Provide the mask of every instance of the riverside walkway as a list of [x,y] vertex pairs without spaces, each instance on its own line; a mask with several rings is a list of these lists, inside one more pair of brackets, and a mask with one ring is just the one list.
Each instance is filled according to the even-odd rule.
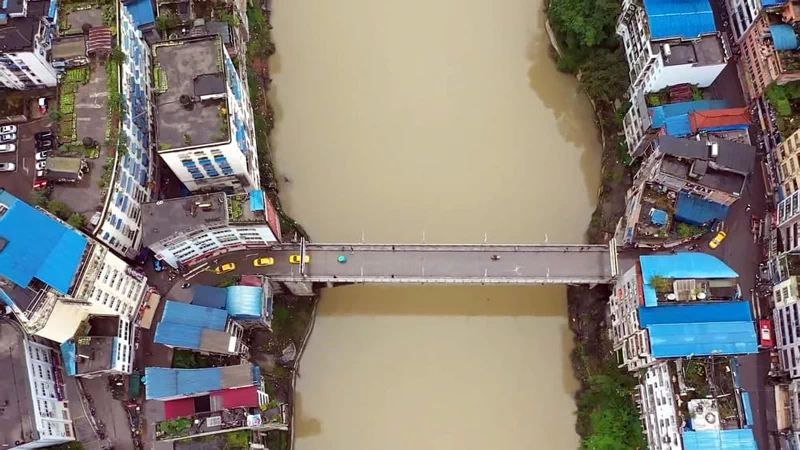
[[[280,244],[263,251],[243,251],[221,256],[214,263],[207,260],[205,265],[232,262],[237,264],[236,273],[257,273],[265,275],[275,281],[305,283],[427,283],[450,284],[593,284],[608,283],[618,272],[616,242],[612,241],[607,245],[488,245],[372,244],[355,243],[329,244]],[[254,268],[252,259],[268,255],[275,259],[275,265]],[[289,255],[303,254],[309,258],[309,263],[289,264]],[[347,257],[347,262],[338,262],[341,255]],[[500,256],[499,260],[492,260],[492,255]]]

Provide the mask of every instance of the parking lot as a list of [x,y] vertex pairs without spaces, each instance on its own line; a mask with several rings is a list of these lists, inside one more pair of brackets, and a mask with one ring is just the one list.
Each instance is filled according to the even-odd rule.
[[35,150],[34,135],[39,132],[49,130],[55,123],[46,116],[24,123],[16,124],[18,139],[13,143],[17,146],[16,152],[0,153],[0,163],[15,163],[16,171],[0,173],[0,187],[31,204],[33,200],[33,184],[36,172],[35,165]]

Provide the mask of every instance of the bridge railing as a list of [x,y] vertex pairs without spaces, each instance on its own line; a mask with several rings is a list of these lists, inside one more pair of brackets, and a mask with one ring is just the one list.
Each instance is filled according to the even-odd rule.
[[268,277],[273,281],[286,282],[341,283],[361,284],[365,283],[378,284],[490,284],[523,285],[572,284],[600,284],[609,282],[608,277],[466,277],[462,278],[454,277],[418,277],[356,276],[279,276]]
[[606,245],[578,244],[561,244],[557,245],[549,244],[374,244],[352,243],[326,243],[318,244],[301,242],[301,244],[278,244],[271,247],[277,250],[318,251],[340,251],[344,252],[353,251],[436,251],[471,252],[493,251],[502,252],[524,252],[528,251],[547,252],[608,252],[610,248]]

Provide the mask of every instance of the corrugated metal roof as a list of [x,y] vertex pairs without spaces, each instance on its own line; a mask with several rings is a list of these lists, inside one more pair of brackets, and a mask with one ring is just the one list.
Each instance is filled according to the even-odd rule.
[[160,322],[162,323],[157,324],[154,338],[154,342],[166,345],[183,348],[192,349],[200,349],[202,336],[204,329],[196,326]]
[[[727,140],[717,140],[718,155],[713,161],[718,166],[745,174],[753,173],[756,156],[755,147],[749,145]],[[694,139],[686,139],[667,136],[660,136],[655,144],[660,152],[678,157],[711,161],[709,145],[706,141],[698,141]]]
[[60,347],[65,368],[68,376],[75,376],[77,372],[77,351],[75,342],[72,340],[68,340],[61,344]]
[[785,4],[787,0],[762,0],[762,7],[766,8],[769,7]]
[[745,419],[745,424],[749,426],[754,426],[754,420],[751,402],[750,399],[750,392],[741,392],[741,398],[744,411]]
[[191,303],[194,305],[218,309],[225,309],[226,305],[226,298],[227,292],[225,288],[221,288],[202,285],[194,285],[192,288],[192,293],[193,297]]
[[772,36],[774,45],[777,50],[785,51],[786,50],[794,50],[798,48],[798,38],[792,25],[786,24],[772,24],[768,26]]
[[665,118],[665,127],[668,135],[678,137],[683,137],[691,134],[692,130],[690,123],[690,119],[688,113]]
[[250,407],[259,405],[257,387],[255,386],[249,386],[245,387],[228,389],[212,392],[211,396],[221,397],[223,406],[228,409],[236,407]]
[[146,381],[146,399],[168,398],[183,395],[201,394],[222,389],[222,374],[223,368],[183,369],[178,369],[154,367],[147,367],[145,371]]
[[716,32],[717,30],[709,0],[645,0],[644,4],[649,20],[652,39],[659,39],[675,37],[695,38],[702,34]]
[[264,193],[262,190],[251,190],[250,193],[250,209],[253,211],[264,211],[265,208]]
[[147,24],[153,23],[155,20],[154,9],[151,0],[132,0],[124,5],[129,12],[133,20],[134,24],[137,28]]
[[104,52],[110,52],[113,40],[110,27],[104,26],[99,27],[94,27],[89,30],[87,45],[87,53],[91,54],[99,51]]
[[228,313],[224,310],[200,306],[174,301],[167,301],[163,313],[161,322],[164,322],[198,327],[212,329],[220,331],[224,330],[227,323]]
[[751,124],[750,114],[747,108],[743,107],[741,108],[729,108],[713,110],[708,110],[696,111],[689,114],[692,131],[712,131],[711,129],[720,127],[739,126],[746,128]]
[[735,302],[722,302],[667,305],[639,308],[640,325],[649,331],[651,351],[654,357],[659,358],[697,356],[742,354],[759,352],[749,302],[743,301]]
[[651,117],[653,128],[659,128],[664,126],[666,118],[701,110],[709,110],[726,108],[730,106],[730,102],[726,100],[698,100],[696,101],[680,102],[663,105],[655,107],[649,108],[649,113]]
[[747,428],[743,429],[723,430],[697,431],[683,431],[683,438],[684,450],[758,450],[752,429]]
[[164,401],[164,411],[165,419],[170,420],[179,417],[184,417],[193,415],[195,412],[195,403],[193,398],[181,398],[173,400]]
[[715,220],[723,220],[728,215],[729,207],[681,192],[678,199],[675,215],[675,218],[679,221],[695,225],[701,225],[705,223],[709,223]]
[[263,288],[250,286],[239,286],[231,286],[227,288],[227,293],[226,308],[231,317],[249,319],[259,319],[262,313],[263,293]]
[[657,305],[657,298],[655,290],[649,281],[655,276],[660,276],[666,278],[693,278],[697,279],[712,278],[737,278],[738,274],[723,262],[714,256],[703,253],[686,252],[666,255],[654,255],[640,256],[639,260],[641,266],[643,279],[645,302],[646,306],[652,307]]
[[63,294],[67,294],[72,284],[87,245],[87,238],[67,225],[60,222],[24,203],[6,191],[0,190],[0,202],[10,208],[0,216],[0,237],[8,241],[0,253],[0,274],[9,279],[19,286],[27,287],[34,277],[46,283]]

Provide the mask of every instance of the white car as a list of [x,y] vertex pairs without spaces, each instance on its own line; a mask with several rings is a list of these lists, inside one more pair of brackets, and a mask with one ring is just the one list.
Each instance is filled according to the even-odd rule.
[[14,125],[7,125],[5,126],[0,127],[0,134],[11,133],[16,133],[18,128]]
[[36,173],[36,178],[41,178],[45,177],[46,173],[46,171],[44,170],[37,170]]
[[0,143],[11,142],[15,141],[17,137],[15,133],[6,133],[4,134],[0,134]]
[[49,154],[47,151],[40,151],[42,152],[37,152],[35,155],[35,159],[38,161],[44,161],[48,158]]
[[14,152],[16,149],[16,145],[12,143],[6,143],[4,144],[0,144],[0,153]]
[[37,161],[35,165],[36,170],[45,170],[46,168],[46,161]]
[[0,172],[10,172],[15,171],[16,167],[17,166],[13,163],[0,163]]

